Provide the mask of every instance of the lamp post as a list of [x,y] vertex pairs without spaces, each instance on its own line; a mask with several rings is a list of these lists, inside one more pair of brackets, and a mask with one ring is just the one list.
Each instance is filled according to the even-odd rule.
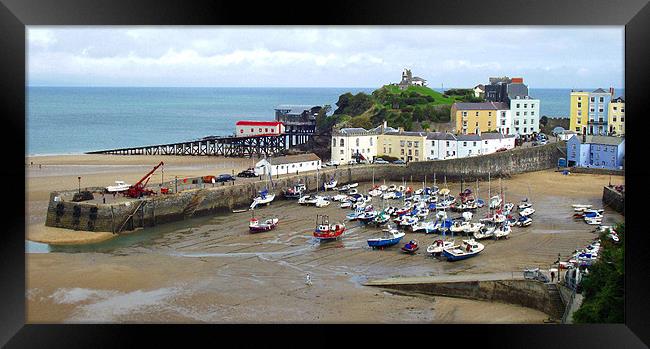
[[80,184],[81,176],[78,176],[78,182],[79,188],[78,192],[80,193],[80,188],[81,188]]

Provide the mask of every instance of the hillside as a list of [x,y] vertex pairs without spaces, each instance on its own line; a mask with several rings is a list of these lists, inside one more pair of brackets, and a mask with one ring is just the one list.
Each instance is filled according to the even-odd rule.
[[388,125],[395,128],[402,127],[406,130],[421,130],[426,129],[442,131],[453,129],[450,114],[451,105],[456,102],[466,102],[481,101],[475,98],[471,90],[459,89],[449,90],[444,94],[422,86],[410,86],[405,90],[400,90],[398,86],[392,85],[385,85],[369,94],[359,93],[355,95],[348,93],[341,95],[336,104],[337,108],[331,116],[319,118],[319,129],[324,130],[330,130],[332,126],[345,127],[362,127],[367,129],[375,127],[387,121]]

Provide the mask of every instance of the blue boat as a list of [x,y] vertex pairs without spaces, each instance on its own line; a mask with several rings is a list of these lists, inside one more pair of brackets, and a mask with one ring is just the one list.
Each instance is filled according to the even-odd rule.
[[459,246],[454,246],[449,248],[443,249],[443,254],[447,259],[449,261],[455,261],[470,258],[477,255],[484,250],[484,245],[475,241],[473,238],[468,240],[463,240],[463,243]]
[[387,229],[383,230],[384,234],[381,238],[372,238],[367,240],[369,246],[373,248],[382,248],[398,244],[405,235],[405,233],[401,232],[396,229]]

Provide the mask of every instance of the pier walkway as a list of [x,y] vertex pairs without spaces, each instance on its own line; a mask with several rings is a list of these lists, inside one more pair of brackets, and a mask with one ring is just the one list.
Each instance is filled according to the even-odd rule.
[[419,277],[399,277],[383,279],[373,280],[367,282],[363,285],[370,286],[404,285],[409,284],[423,284],[436,283],[459,282],[486,281],[513,280],[524,280],[523,271],[514,271],[512,272],[504,272],[490,273],[472,274],[450,275],[425,276]]

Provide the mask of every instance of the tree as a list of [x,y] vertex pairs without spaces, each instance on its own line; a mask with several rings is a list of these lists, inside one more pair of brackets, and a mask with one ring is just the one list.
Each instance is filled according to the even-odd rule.
[[542,116],[539,121],[540,125],[542,125],[543,127],[547,127],[546,126],[548,122],[548,117],[546,116]]

